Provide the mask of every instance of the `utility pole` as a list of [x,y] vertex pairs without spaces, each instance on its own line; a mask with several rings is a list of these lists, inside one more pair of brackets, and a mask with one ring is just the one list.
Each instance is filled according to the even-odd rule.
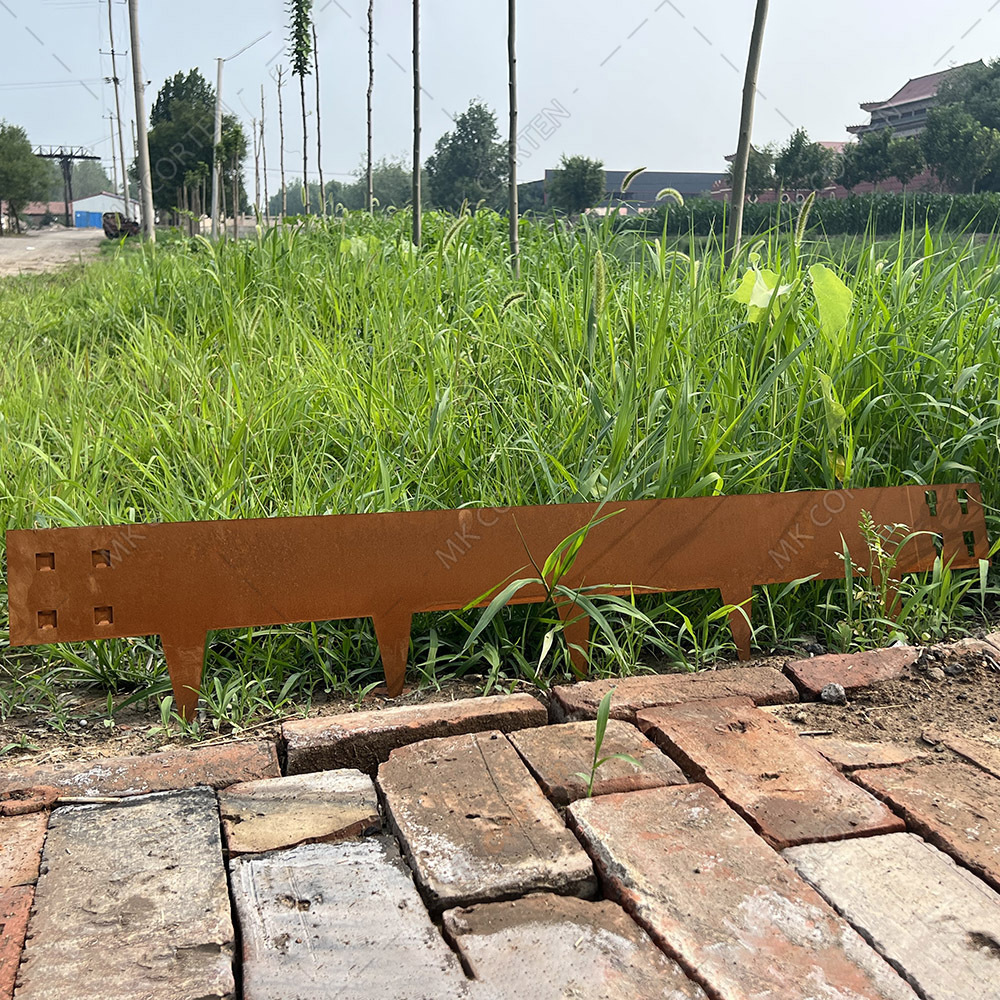
[[151,180],[151,173],[145,103],[145,81],[142,73],[138,13],[138,0],[128,0],[131,42],[131,50],[138,139],[139,180],[141,196],[143,229],[150,243],[155,243],[155,220]]
[[112,12],[112,0],[108,0],[108,14],[110,49],[110,54],[112,62],[112,82],[114,87],[121,165],[122,163],[122,187],[124,199],[124,215],[126,219],[131,218],[131,203],[128,176],[128,162],[125,155],[124,133],[122,124],[120,95],[119,91],[120,81],[117,71]]
[[36,157],[58,161],[63,175],[64,193],[65,225],[70,229],[74,224],[71,214],[71,208],[73,201],[72,177],[74,162],[80,160],[88,160],[99,161],[100,158],[79,147],[38,147],[34,153]]
[[[220,191],[222,166],[218,151],[222,140],[222,122],[223,114],[222,97],[223,67],[226,62],[231,61],[268,36],[271,32],[266,32],[230,56],[217,59],[217,82],[213,144],[212,189],[212,220],[211,235],[213,239],[217,238],[220,229],[219,216]],[[234,206],[234,220],[239,206]]]

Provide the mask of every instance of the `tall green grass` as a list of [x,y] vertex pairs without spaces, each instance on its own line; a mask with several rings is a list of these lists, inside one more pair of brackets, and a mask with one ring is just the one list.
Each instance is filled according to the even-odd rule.
[[[728,271],[711,243],[687,257],[660,240],[602,226],[522,223],[523,279],[515,283],[506,262],[505,221],[486,211],[470,216],[429,215],[424,250],[411,247],[405,213],[372,218],[360,213],[307,229],[276,229],[239,243],[190,240],[109,254],[80,273],[0,282],[0,321],[5,359],[0,375],[0,526],[5,527],[294,515],[737,493],[978,479],[995,530],[1000,429],[1000,256],[995,245],[905,229],[888,253],[872,244],[795,244],[789,234],[773,232],[747,249]],[[212,647],[206,687],[223,714],[275,711],[316,691],[357,691],[377,676],[377,651],[368,625],[326,622],[317,626],[219,635]],[[523,607],[495,620],[470,651],[459,653],[477,615],[429,615],[414,626],[414,669],[427,680],[470,669],[496,683],[522,672],[534,677],[546,612]],[[704,594],[640,603],[660,627],[640,633],[626,615],[621,621],[629,662],[597,651],[598,670],[623,671],[652,656],[693,663],[724,642],[723,621],[705,622],[718,597]],[[97,682],[119,696],[167,689],[156,645],[121,643],[48,650],[42,670]],[[762,648],[808,633],[836,643],[845,617],[835,590],[809,585],[765,594],[757,618]],[[834,338],[821,331],[807,268],[820,261],[838,272],[855,294],[847,327]],[[771,268],[789,288],[755,323],[732,295],[748,267]],[[3,652],[12,686],[24,683],[24,661]],[[563,667],[551,660],[538,676],[558,676]]]

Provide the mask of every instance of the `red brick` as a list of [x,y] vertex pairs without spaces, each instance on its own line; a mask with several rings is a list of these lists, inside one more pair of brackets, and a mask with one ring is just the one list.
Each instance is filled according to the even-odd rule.
[[591,863],[550,802],[544,796],[511,745],[499,731],[431,740],[397,749],[379,769],[378,780],[390,822],[400,840],[431,909],[438,910],[479,902],[502,900],[538,890],[589,897],[597,888]]
[[[548,797],[557,805],[563,806],[587,794],[587,781],[580,777],[580,773],[589,774],[593,761],[596,726],[594,722],[587,721],[531,729],[511,734],[509,738],[539,782]],[[593,791],[595,795],[686,783],[687,779],[676,765],[632,725],[618,720],[610,719],[600,751],[601,758],[616,754],[627,754],[640,762],[638,767],[624,760],[607,760],[597,771]]]
[[740,696],[749,698],[757,705],[783,704],[799,701],[795,686],[778,671],[768,667],[740,667],[694,673],[637,676],[614,680],[602,680],[555,687],[552,692],[551,713],[555,722],[595,719],[600,702],[611,688],[616,689],[611,704],[611,718],[635,723],[635,714],[643,709],[695,700]]
[[35,888],[30,886],[0,889],[0,1000],[10,1000],[13,994]]
[[149,755],[100,759],[57,766],[29,766],[0,775],[0,798],[7,799],[24,789],[39,785],[54,787],[62,797],[125,797],[206,785],[218,789],[239,782],[279,776],[280,772],[274,744],[268,741],[248,742],[201,748],[166,751]]
[[912,829],[953,857],[1000,891],[1000,780],[973,767],[957,763],[935,763],[874,770],[856,773],[855,780],[900,811]]
[[667,998],[671,1000],[705,1000],[705,993],[687,977],[675,962],[664,955],[620,907],[610,901],[593,902],[538,892],[516,900],[450,910],[443,915],[445,933],[477,981],[497,990],[497,996],[554,1000],[608,1000],[612,998]]
[[357,769],[373,775],[394,749],[426,739],[497,730],[505,733],[547,723],[547,714],[543,705],[529,695],[519,694],[408,706],[309,719],[285,723],[283,733],[287,746],[287,773],[292,774],[343,768]]
[[906,669],[914,664],[920,651],[913,647],[891,647],[883,649],[847,654],[828,654],[788,663],[786,670],[804,695],[817,699],[827,684],[840,684],[849,695],[882,681],[898,679]]
[[840,769],[846,771],[877,767],[896,766],[913,761],[923,755],[918,751],[898,744],[885,742],[854,742],[835,737],[803,737],[809,740],[809,745],[816,749],[828,760]]
[[629,911],[661,947],[698,980],[715,1000],[802,1000],[821,997],[836,1000],[914,1000],[913,992],[844,920],[705,785],[683,785],[576,801],[568,809],[570,820],[595,862],[608,895]]
[[37,812],[32,814],[0,818],[0,889],[33,884],[37,878],[48,819],[47,812]]
[[717,699],[643,711],[638,714],[639,727],[679,763],[686,773],[711,785],[777,849],[799,844],[903,830],[903,824],[882,803],[853,784],[787,724],[754,707],[748,699]]

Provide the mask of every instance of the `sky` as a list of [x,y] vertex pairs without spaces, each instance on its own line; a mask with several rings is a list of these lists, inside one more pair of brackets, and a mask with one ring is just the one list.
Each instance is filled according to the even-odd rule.
[[[520,0],[518,52],[521,180],[539,178],[565,154],[599,158],[608,169],[722,170],[736,143],[745,63],[755,0]],[[910,1],[838,0],[834,3],[771,0],[762,57],[753,142],[782,142],[799,126],[815,140],[849,139],[844,127],[868,120],[858,103],[887,98],[909,79],[961,63],[1000,56],[1000,6],[988,0]],[[5,41],[0,73],[0,117],[25,128],[34,144],[87,146],[111,167],[111,88],[107,0],[0,0],[0,37]],[[267,36],[225,64],[223,88],[225,107],[248,123],[260,115],[261,85],[265,92],[269,191],[279,187],[276,66],[288,66],[284,2],[277,0],[138,0],[147,112],[166,77],[198,67],[214,86],[217,57],[228,58],[263,34]],[[423,155],[452,127],[452,117],[478,98],[496,110],[504,133],[507,113],[506,4],[500,0],[422,0]],[[362,162],[365,140],[365,93],[367,86],[366,0],[316,0],[314,10],[319,40],[324,179],[351,180]],[[408,0],[375,0],[376,70],[374,106],[375,155],[409,160],[411,147],[411,6]],[[290,178],[301,161],[301,118],[297,79],[284,91],[286,168]],[[125,0],[111,0],[117,52],[129,50]],[[120,59],[124,119],[135,119],[129,58]],[[310,162],[315,168],[315,114],[309,114]],[[309,106],[313,106],[315,81],[307,79]]]

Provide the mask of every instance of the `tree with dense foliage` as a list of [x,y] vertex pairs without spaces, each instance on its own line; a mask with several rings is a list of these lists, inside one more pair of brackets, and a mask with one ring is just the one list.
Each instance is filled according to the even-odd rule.
[[849,191],[853,191],[862,181],[857,142],[850,142],[845,145],[839,158],[835,181]]
[[800,127],[791,136],[785,146],[781,148],[774,160],[774,174],[779,184],[786,189],[799,190],[804,189],[816,190],[828,187],[837,171],[836,153],[831,149],[809,139],[807,132]]
[[[385,211],[391,208],[400,209],[409,206],[412,193],[412,179],[409,165],[400,160],[384,159],[375,162],[372,167],[372,187],[374,194],[374,211]],[[325,184],[326,204],[332,209],[339,205],[350,211],[368,209],[367,192],[367,163],[356,172],[356,180],[347,184],[333,179]],[[284,194],[289,214],[294,215],[302,214],[304,209],[301,188],[293,185]],[[280,214],[283,202],[283,193],[279,191],[271,197],[269,208],[274,215]],[[319,185],[311,181],[309,189],[310,204],[318,205],[322,199]]]
[[904,189],[912,180],[924,170],[926,164],[919,138],[912,137],[893,137],[889,146],[890,176],[895,177],[902,185]]
[[434,153],[426,163],[432,199],[439,207],[453,211],[459,210],[465,201],[474,206],[483,200],[492,208],[499,208],[505,200],[504,193],[506,147],[499,139],[496,114],[481,102],[472,101],[466,111],[456,117],[454,130],[443,135],[436,144]]
[[942,81],[937,94],[937,106],[957,105],[978,122],[986,127],[1000,130],[1000,58],[987,65],[981,62],[971,64],[948,74]]
[[975,192],[977,183],[991,173],[997,171],[1000,164],[1000,131],[985,126],[956,104],[933,108],[929,111],[927,125],[921,136],[921,144],[927,164],[942,182],[959,190]]
[[308,179],[308,139],[305,77],[312,72],[311,59],[313,46],[311,14],[313,0],[288,0],[288,11],[290,18],[289,33],[289,56],[292,66],[292,75],[299,76],[303,135],[303,186],[304,212],[308,215],[310,209]]
[[580,155],[567,157],[564,153],[557,168],[548,183],[548,199],[552,206],[569,214],[578,214],[592,207],[604,198],[607,192],[606,175],[603,162]]
[[[159,92],[150,114],[149,141],[154,206],[177,216],[188,213],[200,216],[209,212],[214,130],[215,92],[197,69],[186,74],[180,73],[167,80]],[[247,140],[241,124],[235,116],[227,114],[223,116],[220,164],[222,175],[220,189],[231,204],[233,188],[237,191],[237,211],[247,202],[241,167],[247,153]]]
[[0,119],[0,201],[4,202],[13,228],[20,232],[20,213],[30,201],[45,199],[52,173],[46,163],[34,155],[26,131],[22,128]]
[[891,129],[884,128],[877,131],[865,133],[857,143],[856,164],[860,179],[871,183],[875,186],[892,175],[892,167],[890,149],[893,134]]
[[[74,198],[86,198],[105,192],[115,193],[114,183],[108,176],[103,166],[97,161],[86,160],[76,162],[73,167],[72,182]],[[49,160],[51,168],[50,173],[51,181],[47,187],[47,200],[52,201],[62,200],[64,193],[64,183],[61,171]]]

